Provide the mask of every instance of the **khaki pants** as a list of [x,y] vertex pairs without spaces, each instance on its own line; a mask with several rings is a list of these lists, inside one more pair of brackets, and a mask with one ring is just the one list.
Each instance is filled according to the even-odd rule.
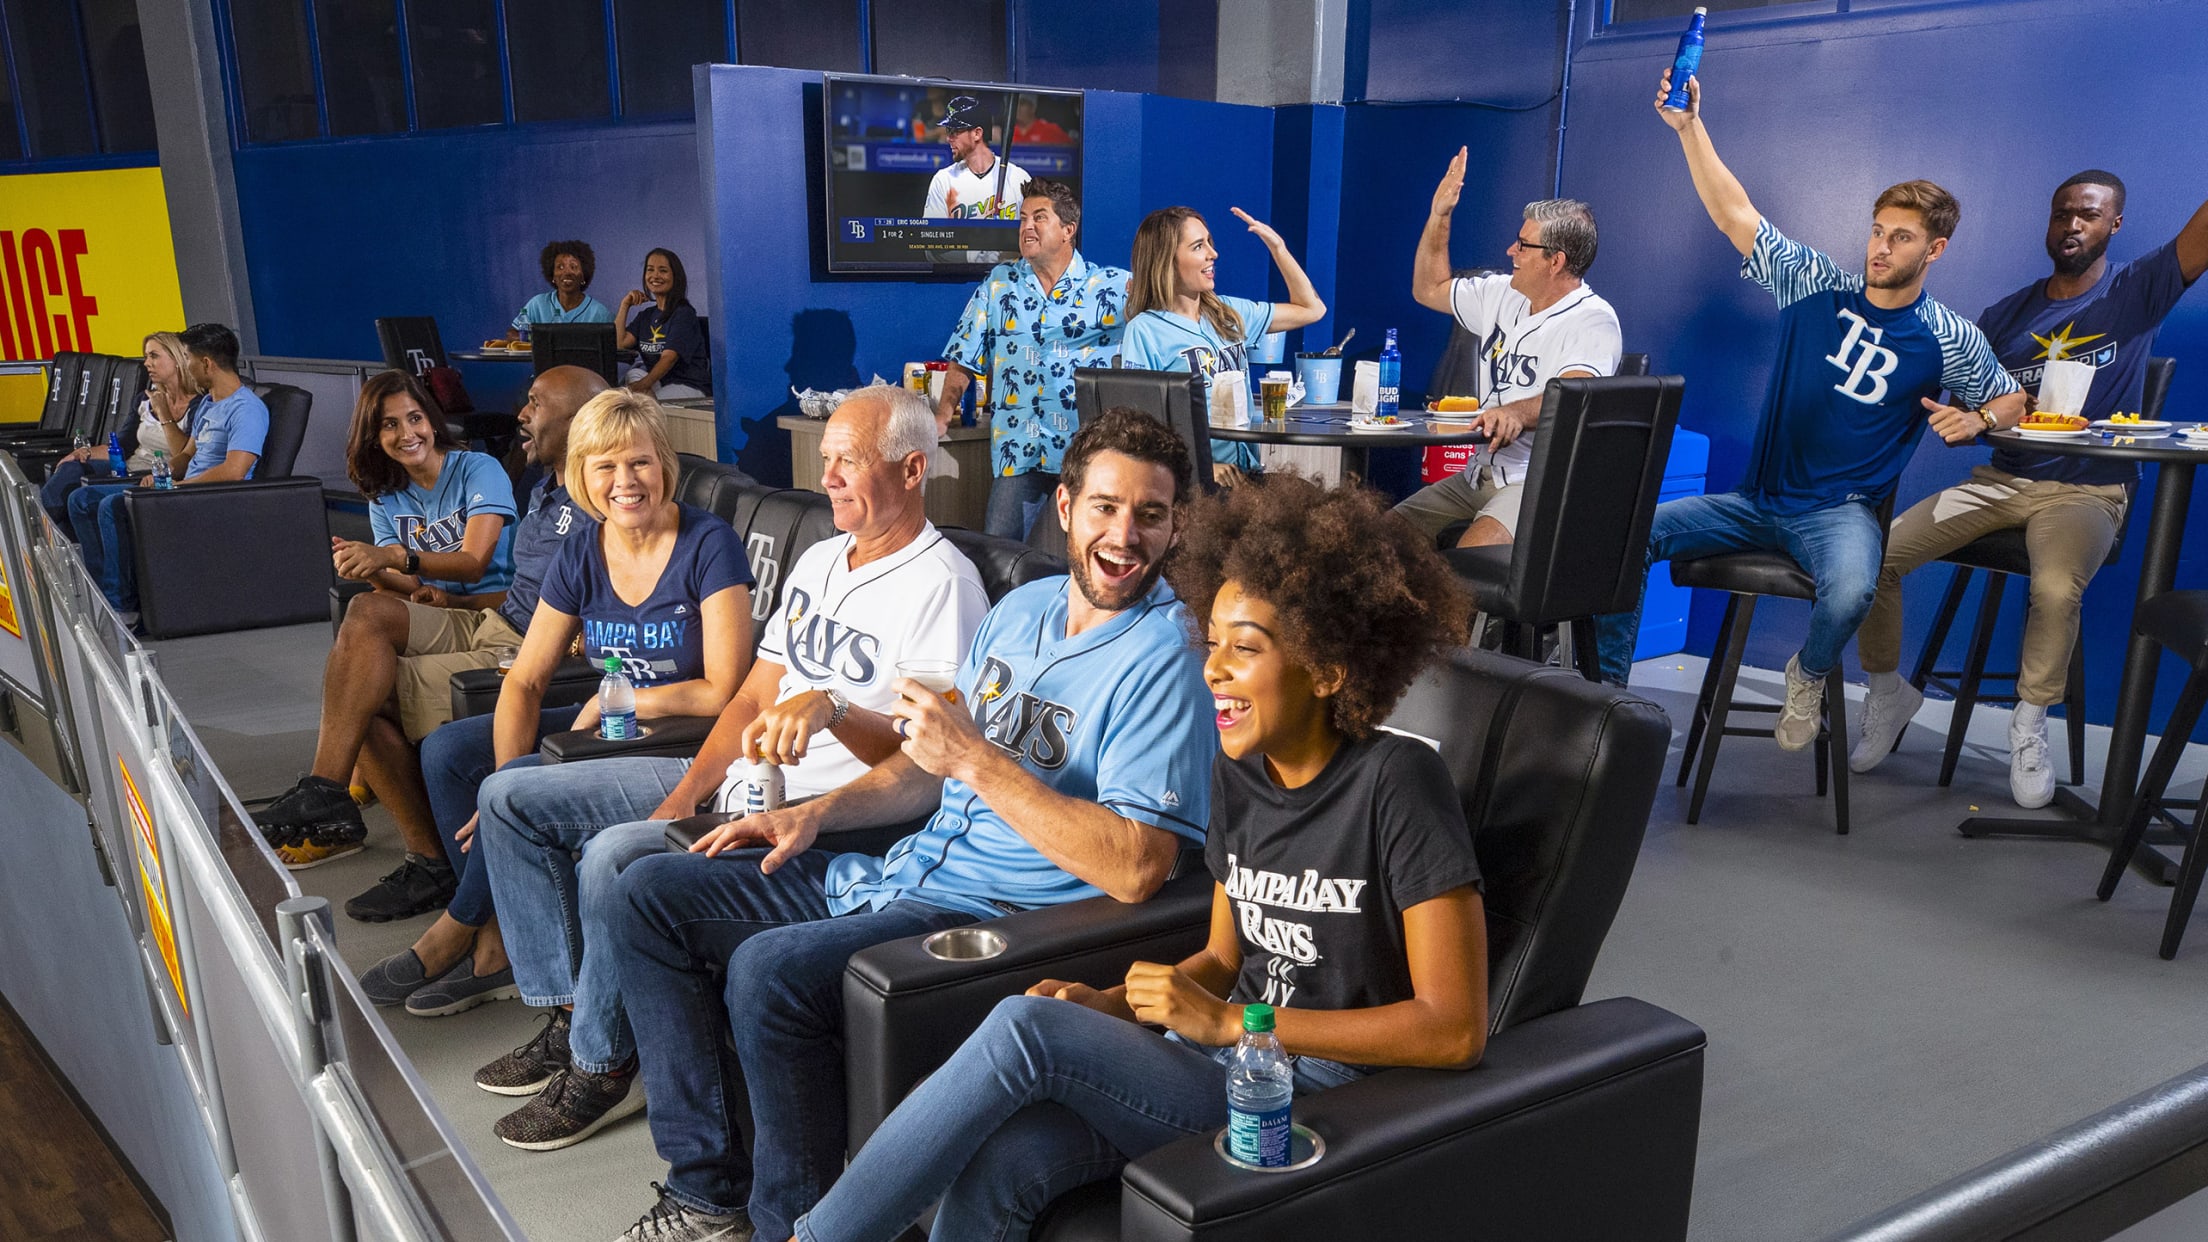
[[1469,467],[1423,489],[1399,503],[1393,510],[1433,538],[1439,538],[1448,526],[1485,516],[1498,521],[1515,540],[1523,484],[1500,484],[1483,463],[1476,462]]
[[1980,465],[1968,481],[1935,494],[1912,507],[1893,522],[1872,607],[1857,636],[1859,659],[1867,673],[1898,670],[1902,625],[1901,577],[1995,530],[2023,528],[2031,566],[2030,603],[2021,644],[2017,693],[2024,702],[2045,707],[2061,702],[2067,681],[2068,661],[2077,636],[2082,595],[2113,544],[2128,502],[2127,489],[2119,485],[2080,485],[2020,478]]
[[520,649],[524,637],[495,610],[437,608],[408,602],[409,632],[407,646],[398,665],[395,690],[401,726],[408,740],[417,743],[452,718],[449,681],[452,674],[466,669],[494,667]]

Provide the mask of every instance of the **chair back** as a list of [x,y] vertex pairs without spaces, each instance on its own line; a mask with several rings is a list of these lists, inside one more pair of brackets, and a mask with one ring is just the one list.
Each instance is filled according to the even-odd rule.
[[1658,706],[1623,689],[1588,681],[1570,671],[1478,649],[1459,649],[1427,669],[1399,703],[1385,727],[1434,743],[1453,777],[1481,867],[1488,940],[1490,1031],[1494,1032],[1578,1004],[1633,871],[1670,739],[1670,721]]
[[610,384],[619,384],[614,325],[585,323],[553,324],[533,324],[531,331],[533,374],[541,374],[554,366],[573,365],[597,373]]
[[109,384],[118,363],[134,361],[103,354],[86,354],[77,377],[77,392],[65,429],[72,435],[93,436],[99,424],[109,392]]
[[1207,392],[1203,376],[1188,372],[1106,367],[1079,367],[1074,372],[1077,415],[1083,426],[1115,406],[1126,406],[1149,413],[1180,435],[1189,447],[1195,479],[1208,484],[1212,461],[1209,434]]
[[255,466],[253,479],[268,480],[289,478],[300,448],[304,440],[312,402],[312,394],[302,388],[285,384],[254,384],[253,388],[268,408],[269,425],[261,456]]
[[57,351],[53,357],[49,372],[49,380],[38,424],[40,429],[51,431],[65,431],[72,427],[72,418],[78,404],[85,365],[91,355],[75,351]]
[[1626,353],[1621,355],[1615,374],[1619,376],[1647,376],[1650,372],[1650,356],[1646,353]]
[[2159,420],[2174,372],[2176,359],[2168,357],[2150,357],[2147,363],[2140,414],[2147,420]]
[[734,465],[686,453],[680,455],[681,470],[677,493],[678,501],[711,511],[741,531],[744,525],[737,519],[737,509],[748,489],[757,490],[759,485],[749,475]]
[[376,318],[375,325],[385,367],[419,378],[434,368],[448,366],[448,361],[435,318],[428,316]]
[[147,369],[141,358],[118,357],[112,361],[95,413],[88,419],[89,435],[97,449],[103,451],[107,436],[121,433],[128,435],[134,431],[138,402],[148,385]]
[[956,527],[944,527],[940,532],[969,559],[977,570],[990,603],[994,605],[1013,589],[1039,579],[1067,573],[1067,565],[1063,559],[1042,552],[1025,543]]
[[1537,625],[1630,610],[1640,591],[1648,535],[1676,425],[1683,388],[1682,377],[1617,376],[1559,378],[1548,383],[1521,502],[1520,537],[1511,546],[1509,588],[1519,622]]

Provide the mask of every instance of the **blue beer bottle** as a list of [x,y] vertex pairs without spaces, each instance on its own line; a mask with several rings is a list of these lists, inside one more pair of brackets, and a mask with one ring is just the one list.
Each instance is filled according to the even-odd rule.
[[1706,8],[1697,6],[1693,12],[1688,28],[1682,35],[1672,69],[1671,86],[1664,102],[1664,108],[1684,111],[1690,104],[1688,81],[1697,71],[1704,47]]

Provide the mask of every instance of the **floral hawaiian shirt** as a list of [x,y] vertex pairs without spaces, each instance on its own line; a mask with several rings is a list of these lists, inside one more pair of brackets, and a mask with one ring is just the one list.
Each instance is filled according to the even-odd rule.
[[1129,272],[1117,267],[1090,265],[1076,251],[1064,275],[1046,292],[1040,286],[1031,264],[1023,259],[996,265],[973,293],[945,350],[945,356],[970,372],[989,375],[992,413],[991,472],[1003,478],[1034,471],[1059,472],[1063,452],[1078,424],[1074,400],[1074,368],[1111,365],[1117,356],[1124,325]]

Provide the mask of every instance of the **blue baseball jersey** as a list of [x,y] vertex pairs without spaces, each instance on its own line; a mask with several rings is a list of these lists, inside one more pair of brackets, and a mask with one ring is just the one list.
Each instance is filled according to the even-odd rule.
[[[2013,381],[2036,393],[2048,360],[2087,361],[2097,369],[2081,414],[2093,419],[2141,411],[2147,361],[2161,322],[2188,288],[2173,241],[2151,254],[2120,267],[2110,267],[2093,287],[2072,299],[2051,300],[2045,296],[2045,280],[2035,281],[1991,306],[1980,316],[1979,323]],[[2138,478],[2137,463],[2019,451],[2005,446],[1994,452],[1993,467],[2021,477],[2087,485],[2132,483]]]
[[247,472],[247,479],[255,476],[269,429],[269,413],[263,400],[248,387],[242,385],[228,397],[217,400],[210,397],[199,401],[191,416],[192,458],[182,473],[175,475],[179,480],[195,476],[222,464],[230,451],[253,453],[257,459]]
[[471,584],[423,576],[423,583],[457,594],[484,594],[506,590],[513,577],[512,547],[515,506],[510,480],[501,464],[484,454],[465,450],[447,452],[434,487],[425,489],[410,479],[402,490],[374,498],[369,509],[374,542],[379,545],[397,545],[423,554],[461,551],[467,524],[477,516],[495,515],[504,521],[484,577]]
[[587,661],[600,668],[608,654],[620,658],[625,674],[639,687],[670,684],[704,677],[703,602],[721,591],[754,582],[740,536],[721,518],[703,509],[682,504],[676,544],[651,594],[639,604],[628,604],[613,589],[599,537],[566,539],[541,589],[541,603],[580,620]]
[[967,371],[990,376],[991,474],[1002,478],[1035,471],[1058,473],[1066,445],[1077,426],[1074,368],[1112,364],[1123,329],[1129,272],[1120,268],[1090,264],[1076,251],[1063,275],[1046,291],[1027,259],[997,264],[973,293],[943,354]]
[[1830,257],[1787,238],[1764,219],[1741,273],[1773,294],[1782,310],[1779,352],[1741,491],[1772,512],[1784,515],[1812,512],[1852,501],[1875,504],[1892,491],[1929,418],[1919,401],[1947,389],[1968,407],[2017,390],[1977,327],[1926,295],[1897,310],[1878,307],[1866,297],[1864,276],[1841,269]]
[[505,599],[498,611],[516,630],[525,632],[538,604],[544,580],[553,567],[559,551],[570,535],[582,534],[594,537],[598,524],[574,503],[566,488],[545,477],[533,489],[526,514],[513,528],[512,573]]
[[[1163,310],[1147,310],[1130,321],[1121,348],[1122,365],[1136,369],[1189,371],[1209,377],[1223,370],[1247,370],[1247,343],[1267,334],[1273,315],[1273,304],[1223,296],[1221,300],[1242,318],[1242,338],[1228,342],[1207,318],[1193,319]],[[1212,456],[1215,463],[1233,465],[1248,473],[1261,468],[1255,444],[1213,439]]]
[[537,323],[613,323],[613,314],[605,304],[585,293],[576,307],[570,310],[561,306],[555,293],[547,290],[532,297],[511,321],[511,326],[516,332]]
[[[1065,635],[1070,580],[1062,575],[1033,582],[1008,594],[987,614],[959,673],[958,687],[986,736],[1059,794],[1087,801],[1201,844],[1208,823],[1213,759],[1218,752],[1212,697],[1202,678],[1202,653],[1191,643],[1186,610],[1162,578],[1141,601],[1076,636]],[[909,899],[984,917],[1095,896],[1101,891],[1058,868],[961,781],[945,780],[939,809],[923,830],[901,841],[882,858],[846,853],[831,861],[826,884],[830,910],[838,915]]]

